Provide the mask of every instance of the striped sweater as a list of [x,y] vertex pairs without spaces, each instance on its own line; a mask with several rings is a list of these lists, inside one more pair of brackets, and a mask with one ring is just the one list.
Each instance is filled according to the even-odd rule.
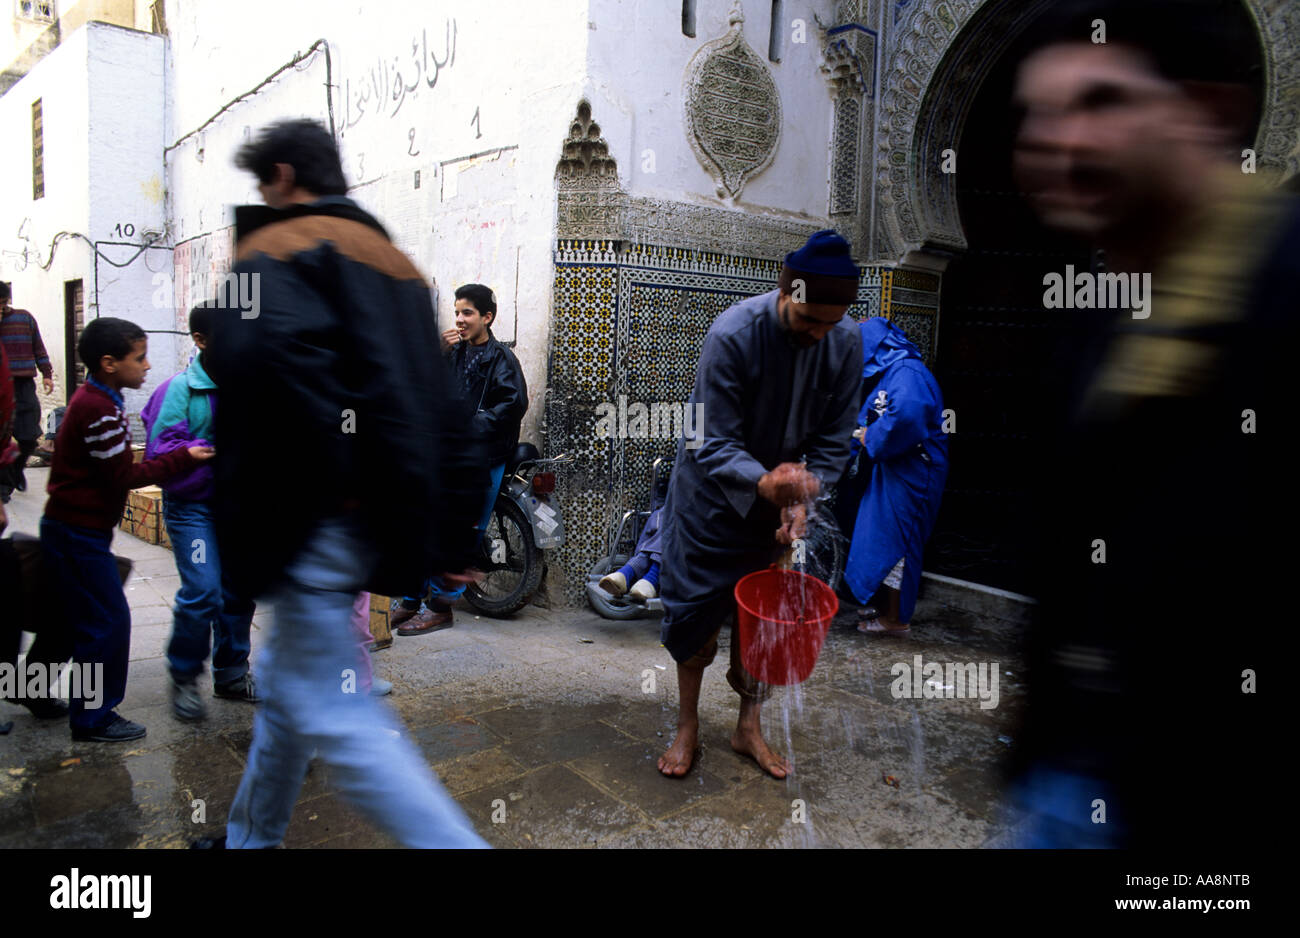
[[8,357],[10,372],[13,377],[35,377],[38,371],[46,378],[52,377],[51,365],[35,319],[28,311],[10,307],[4,311],[0,324],[0,337]]
[[57,432],[54,455],[47,490],[49,497],[45,507],[45,516],[56,521],[109,532],[120,520],[130,489],[161,483],[198,465],[186,449],[178,449],[156,459],[134,465],[129,425],[121,396],[92,379],[74,393]]

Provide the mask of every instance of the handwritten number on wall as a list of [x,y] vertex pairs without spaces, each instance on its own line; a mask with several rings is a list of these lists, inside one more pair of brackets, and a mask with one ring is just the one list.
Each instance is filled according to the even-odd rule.
[[408,155],[415,156],[419,156],[419,151],[415,149],[415,145],[416,127],[411,127],[408,133],[408,138],[410,142],[408,149]]
[[476,128],[476,139],[481,138],[480,108],[477,106],[472,118],[470,124]]

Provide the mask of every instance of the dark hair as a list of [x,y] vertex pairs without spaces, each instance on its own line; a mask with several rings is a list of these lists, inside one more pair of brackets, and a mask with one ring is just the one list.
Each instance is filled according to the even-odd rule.
[[147,337],[144,331],[135,323],[122,319],[110,317],[101,317],[93,320],[84,327],[77,345],[78,356],[92,375],[99,372],[101,357],[108,355],[115,359],[122,359],[131,353],[133,344]]
[[494,320],[497,310],[497,306],[493,292],[487,286],[476,283],[469,283],[461,286],[456,289],[454,296],[456,300],[468,300],[480,314],[492,313]]
[[0,280],[0,299],[12,299],[12,294],[10,284]]
[[1259,44],[1240,0],[1064,0],[1031,25],[1025,38],[1025,54],[1062,42],[1091,42],[1094,20],[1104,20],[1106,45],[1120,45],[1143,53],[1155,72],[1172,82],[1195,81],[1253,84],[1260,80],[1252,56],[1235,55],[1235,51]]
[[285,163],[293,166],[296,185],[317,196],[346,194],[347,187],[336,143],[328,131],[319,123],[305,119],[280,121],[263,129],[256,139],[243,145],[234,157],[237,168],[253,173],[263,185],[274,181],[276,164]]
[[188,325],[190,334],[200,334],[206,337],[211,337],[215,311],[218,307],[216,302],[211,300],[200,303],[192,308],[189,314]]

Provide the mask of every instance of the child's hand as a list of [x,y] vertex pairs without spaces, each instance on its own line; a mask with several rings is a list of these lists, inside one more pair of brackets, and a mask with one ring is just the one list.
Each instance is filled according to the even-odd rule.
[[215,455],[215,448],[211,446],[193,446],[188,448],[188,451],[195,460],[202,462],[212,459]]

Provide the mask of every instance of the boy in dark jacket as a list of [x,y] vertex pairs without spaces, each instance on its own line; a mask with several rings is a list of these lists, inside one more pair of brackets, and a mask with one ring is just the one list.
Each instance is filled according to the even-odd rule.
[[144,727],[120,717],[113,708],[124,700],[129,658],[130,612],[110,547],[113,529],[121,517],[130,489],[159,483],[192,470],[215,454],[211,446],[192,446],[134,465],[130,431],[121,389],[142,387],[149,368],[146,334],[135,323],[104,316],[87,324],[78,343],[78,355],[89,371],[88,381],[74,393],[56,436],[54,457],[47,488],[49,496],[39,530],[47,561],[53,565],[70,630],[74,663],[102,665],[104,694],[99,706],[91,708],[78,697],[71,700],[70,721],[73,740],[107,742],[137,739],[147,734]]
[[[205,661],[211,653],[215,696],[255,703],[260,699],[248,664],[254,603],[233,588],[229,577],[223,575],[212,510],[213,478],[211,467],[203,465],[164,484],[163,513],[182,585],[175,598],[172,635],[166,652],[172,679],[171,696],[174,714],[185,721],[202,720],[206,713],[196,685]],[[192,446],[212,445],[217,388],[205,368],[215,305],[203,304],[190,311],[189,328],[199,352],[187,369],[164,382],[153,394],[141,415],[148,431],[146,460]]]
[[[485,447],[490,470],[483,496],[484,500],[476,529],[479,539],[486,530],[507,461],[518,443],[520,426],[528,405],[526,384],[519,362],[511,350],[496,340],[490,328],[498,309],[493,291],[485,285],[470,282],[455,290],[456,327],[442,333],[442,344],[460,394],[472,410],[470,429]],[[404,597],[393,613],[390,625],[400,635],[416,635],[453,627],[452,603],[464,592],[464,584],[447,582],[435,575],[424,584],[430,600],[423,610],[417,597]]]

